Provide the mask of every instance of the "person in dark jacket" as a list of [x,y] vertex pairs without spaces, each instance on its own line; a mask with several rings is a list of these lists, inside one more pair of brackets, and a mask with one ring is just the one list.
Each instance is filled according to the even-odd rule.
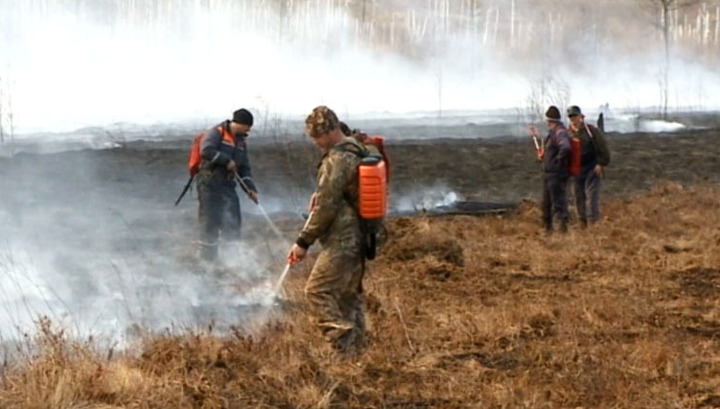
[[602,178],[604,177],[604,168],[610,163],[610,155],[603,132],[596,127],[585,123],[585,118],[579,106],[571,106],[567,111],[570,123],[569,129],[571,137],[579,139],[581,148],[581,172],[574,180],[575,203],[579,221],[583,228],[587,227],[588,222],[594,223],[600,219],[600,209],[599,202]]
[[250,197],[253,201],[257,202],[257,189],[253,179],[247,151],[246,140],[253,124],[253,115],[245,108],[234,111],[232,120],[227,120],[210,129],[206,132],[201,144],[202,159],[197,179],[197,185],[199,202],[200,258],[206,261],[213,261],[217,260],[220,232],[227,241],[240,241],[241,218],[239,200],[236,190],[236,180],[241,181],[240,186]]
[[546,112],[546,123],[549,131],[544,144],[543,157],[543,190],[542,203],[543,219],[545,230],[549,233],[553,231],[553,219],[557,220],[559,224],[559,229],[562,233],[567,231],[568,211],[567,193],[566,189],[569,176],[568,170],[571,147],[568,131],[562,123],[560,112],[556,106],[550,106]]

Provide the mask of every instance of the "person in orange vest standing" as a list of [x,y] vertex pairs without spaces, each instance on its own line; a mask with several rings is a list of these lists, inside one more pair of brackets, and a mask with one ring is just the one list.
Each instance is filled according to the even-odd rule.
[[240,205],[236,189],[236,180],[241,181],[241,186],[252,200],[257,202],[257,189],[253,179],[247,149],[246,140],[253,124],[253,115],[245,108],[234,111],[232,120],[227,120],[206,131],[201,143],[201,160],[197,177],[197,185],[199,204],[199,226],[200,258],[205,261],[213,262],[217,260],[220,235],[226,240],[231,242],[240,241],[241,220]]
[[585,118],[579,106],[573,105],[567,109],[570,125],[569,130],[572,138],[577,138],[580,142],[580,174],[574,178],[574,185],[575,203],[579,221],[582,228],[586,228],[588,224],[597,222],[600,217],[600,211],[599,200],[604,168],[610,164],[610,154],[603,132],[596,127],[585,123]]

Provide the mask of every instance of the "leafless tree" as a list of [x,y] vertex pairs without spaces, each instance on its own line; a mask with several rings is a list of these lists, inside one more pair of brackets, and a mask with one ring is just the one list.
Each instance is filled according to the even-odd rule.
[[[0,78],[0,153],[9,153],[11,156],[14,143],[13,115],[12,110],[12,101],[10,98],[9,88],[4,84],[7,82],[5,78],[1,77]],[[1,152],[1,151],[7,148],[9,152]]]
[[664,50],[664,62],[660,79],[661,97],[661,106],[663,119],[667,119],[669,94],[669,74],[671,62],[670,53],[671,55],[672,39],[671,32],[676,23],[675,18],[677,10],[699,4],[701,0],[645,0],[651,8],[654,17],[653,24],[661,33]]

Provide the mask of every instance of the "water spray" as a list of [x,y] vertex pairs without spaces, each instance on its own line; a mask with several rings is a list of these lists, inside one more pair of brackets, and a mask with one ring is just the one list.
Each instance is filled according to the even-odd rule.
[[235,177],[236,181],[238,182],[241,188],[246,194],[250,200],[254,202],[257,206],[259,211],[267,222],[271,229],[277,236],[281,241],[285,241],[286,239],[282,232],[277,226],[271,219],[266,211],[263,207],[259,202],[256,196],[253,196],[252,192],[244,181],[243,181],[236,172]]
[[[286,265],[278,281],[274,290],[275,294],[279,294],[282,289],[283,283],[289,271],[292,266],[293,262],[289,260]],[[313,211],[311,211],[307,218],[302,230],[305,230],[309,223],[313,214]]]
[[[235,178],[241,188],[246,194],[250,200],[256,204],[260,212],[267,222],[271,229],[281,241],[286,241],[285,237],[277,226],[271,219],[269,215],[259,202],[256,196],[253,196],[252,192],[242,178],[235,172]],[[274,289],[273,288],[276,299],[282,290],[282,286],[287,275],[292,265],[292,262],[287,262],[285,267]],[[305,226],[309,223],[311,212],[307,219]]]

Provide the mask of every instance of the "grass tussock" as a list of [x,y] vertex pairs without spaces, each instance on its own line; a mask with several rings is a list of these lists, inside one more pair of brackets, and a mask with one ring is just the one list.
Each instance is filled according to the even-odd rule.
[[[398,218],[390,221],[388,241],[366,277],[370,345],[363,355],[343,360],[333,355],[310,323],[302,307],[295,308],[251,337],[240,333],[227,337],[197,334],[148,338],[134,352],[112,357],[87,345],[75,344],[43,321],[33,354],[2,371],[0,408],[312,408],[707,408],[720,406],[720,311],[717,300],[720,289],[720,216],[716,210],[720,192],[717,187],[688,188],[666,183],[645,194],[605,203],[603,222],[585,231],[573,225],[568,235],[544,236],[536,206],[524,203],[515,215],[499,217]],[[305,271],[291,278],[287,289],[290,298],[302,299],[302,286],[310,266],[304,265]]]

